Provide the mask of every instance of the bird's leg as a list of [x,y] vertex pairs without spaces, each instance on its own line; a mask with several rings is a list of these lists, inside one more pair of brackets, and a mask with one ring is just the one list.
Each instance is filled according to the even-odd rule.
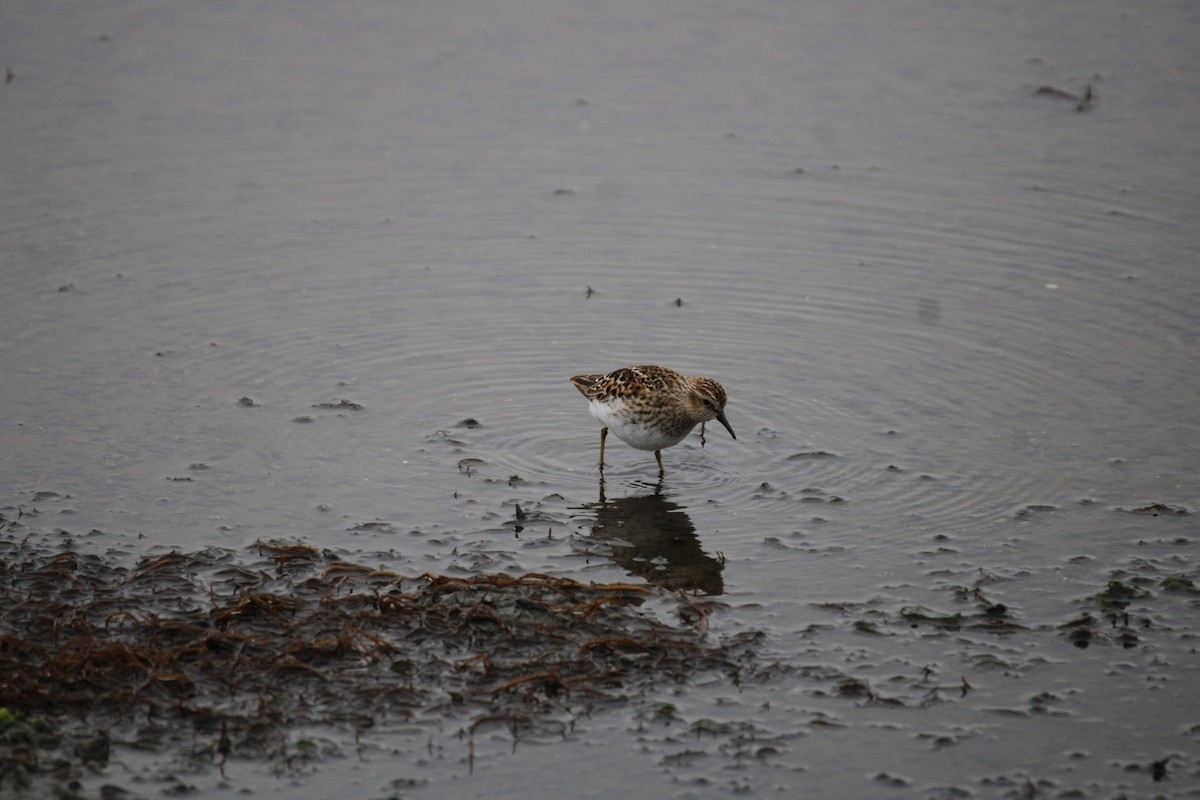
[[600,447],[599,466],[602,472],[604,465],[604,458],[605,440],[608,433],[608,428],[604,427],[601,432]]
[[655,453],[656,458],[659,468],[659,477],[661,478],[665,476],[665,471],[662,460],[661,454],[661,450],[656,450]]
[[702,448],[704,447],[706,442],[705,435],[705,423],[703,420],[701,424],[700,439]]

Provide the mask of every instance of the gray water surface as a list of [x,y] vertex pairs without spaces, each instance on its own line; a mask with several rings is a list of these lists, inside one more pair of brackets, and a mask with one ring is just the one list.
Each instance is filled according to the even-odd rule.
[[[515,748],[506,734],[475,744],[473,772],[454,729],[437,732],[438,758],[424,750],[431,734],[376,730],[353,757],[326,760],[297,778],[253,762],[191,776],[199,797],[221,797],[230,785],[278,796],[386,796],[407,776],[428,796],[726,797],[732,792],[814,797],[1192,797],[1200,779],[1196,595],[1162,588],[1168,576],[1198,581],[1200,201],[1200,11],[1194,3],[714,2],[611,3],[129,2],[9,2],[0,13],[0,55],[12,77],[0,90],[4,191],[0,192],[1,502],[36,534],[129,562],[148,553],[281,541],[310,544],[408,573],[538,572],[584,580],[649,580],[671,566],[628,547],[620,526],[664,524],[687,534],[689,567],[660,582],[716,595],[711,637],[762,632],[762,662],[782,665],[786,678],[696,686],[644,702],[672,702],[682,725],[648,728],[639,709],[594,717],[562,740]],[[722,381],[737,441],[718,427],[663,453],[668,475],[659,485],[652,455],[611,440],[601,489],[597,427],[567,377],[651,362]],[[1097,601],[1113,580],[1145,590],[1121,619]],[[1010,631],[972,629],[996,605],[1007,609]],[[132,751],[108,769],[118,783],[143,768]],[[1082,614],[1094,617],[1086,642],[1071,637]],[[536,516],[515,534],[516,505]],[[1167,759],[1166,779],[1153,781],[1150,763]]]

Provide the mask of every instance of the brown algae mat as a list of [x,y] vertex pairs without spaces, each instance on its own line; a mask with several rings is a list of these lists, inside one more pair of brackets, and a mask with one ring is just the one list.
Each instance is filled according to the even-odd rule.
[[[0,790],[68,779],[84,765],[105,766],[112,741],[161,752],[171,748],[217,765],[229,757],[279,760],[290,727],[325,724],[357,733],[387,721],[428,722],[466,737],[491,724],[508,727],[514,739],[562,736],[596,708],[624,703],[654,686],[714,673],[735,683],[752,659],[754,636],[716,645],[705,637],[706,607],[698,599],[637,585],[594,585],[545,575],[407,576],[347,561],[309,546],[258,545],[243,553],[219,549],[145,557],[130,568],[75,550],[67,543],[47,547],[44,537],[0,536]],[[653,593],[678,603],[679,624],[664,623],[642,606]]]

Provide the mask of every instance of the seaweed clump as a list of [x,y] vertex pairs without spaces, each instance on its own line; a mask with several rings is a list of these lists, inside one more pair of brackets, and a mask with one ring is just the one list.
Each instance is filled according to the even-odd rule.
[[[703,609],[681,597],[682,627],[662,621],[642,606],[658,589],[628,584],[591,584],[545,575],[408,576],[347,561],[309,546],[254,545],[249,555],[217,548],[143,558],[132,568],[66,548],[55,553],[37,549],[29,539],[0,539],[0,706],[19,714],[88,719],[141,746],[185,745],[221,764],[227,756],[277,756],[289,727],[322,722],[363,731],[388,720],[456,726],[463,736],[492,723],[509,727],[514,737],[564,734],[599,705],[624,703],[656,684],[717,670],[736,680],[747,652],[706,641]],[[0,742],[0,761],[37,769],[36,746]]]

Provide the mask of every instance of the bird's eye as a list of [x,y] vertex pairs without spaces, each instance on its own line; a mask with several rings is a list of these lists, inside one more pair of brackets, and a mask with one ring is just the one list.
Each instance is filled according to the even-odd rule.
[[712,403],[709,399],[705,398],[702,398],[702,404],[706,407],[712,407]]

